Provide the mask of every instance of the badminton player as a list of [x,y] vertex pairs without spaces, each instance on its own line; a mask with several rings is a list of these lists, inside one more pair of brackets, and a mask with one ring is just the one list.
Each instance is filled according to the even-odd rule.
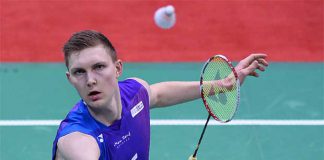
[[[149,160],[150,130],[150,118],[149,109],[168,106],[193,100],[200,97],[199,86],[199,82],[163,82],[151,85],[139,78],[130,78],[120,81],[117,78],[122,74],[123,68],[122,62],[117,57],[116,51],[111,43],[103,34],[96,31],[87,30],[75,33],[66,43],[63,48],[67,70],[66,75],[69,81],[76,89],[81,98],[70,111],[60,125],[53,144],[52,159],[61,160],[61,159],[76,160],[137,160]],[[256,70],[264,71],[266,66],[268,65],[265,54],[252,54],[238,63],[236,69],[242,84],[247,75],[258,76]]]

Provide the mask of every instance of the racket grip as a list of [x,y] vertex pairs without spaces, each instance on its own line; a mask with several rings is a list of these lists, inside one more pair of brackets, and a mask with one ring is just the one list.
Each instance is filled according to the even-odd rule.
[[193,157],[193,155],[192,155],[187,159],[190,160],[197,160],[197,157]]

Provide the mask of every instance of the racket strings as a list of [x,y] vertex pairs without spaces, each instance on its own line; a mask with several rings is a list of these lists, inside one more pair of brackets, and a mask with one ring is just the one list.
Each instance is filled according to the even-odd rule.
[[202,91],[207,104],[208,104],[210,110],[220,121],[225,122],[231,120],[236,110],[237,104],[237,94],[236,79],[232,70],[226,61],[217,57],[212,60],[209,63],[206,67],[204,72],[202,76]]

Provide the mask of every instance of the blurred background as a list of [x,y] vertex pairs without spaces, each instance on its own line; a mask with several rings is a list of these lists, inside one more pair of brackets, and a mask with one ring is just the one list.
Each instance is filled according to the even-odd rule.
[[[198,159],[253,160],[287,160],[324,159],[324,30],[324,0],[201,0],[179,0],[175,1],[149,0],[51,0],[0,0],[0,149],[0,159],[8,160],[19,159],[50,159],[53,139],[54,140],[58,125],[51,124],[9,125],[6,120],[30,121],[35,120],[62,120],[79,99],[78,95],[66,79],[63,59],[62,46],[73,33],[81,30],[90,29],[102,32],[112,41],[119,57],[124,63],[124,72],[121,79],[135,76],[147,80],[150,84],[162,81],[174,80],[185,81],[199,80],[200,72],[205,60],[215,54],[223,54],[236,63],[251,53],[261,52],[267,53],[270,66],[259,78],[249,78],[242,87],[241,104],[235,120],[279,120],[283,122],[290,120],[298,120],[307,124],[251,125],[212,125],[208,127],[198,154]],[[186,159],[193,152],[204,125],[151,125],[151,147],[150,160],[172,159]],[[207,113],[200,99],[164,109],[151,110],[151,120],[206,120]],[[156,26],[153,17],[156,10],[167,5],[173,5],[176,13],[176,25],[169,29],[162,29]]]

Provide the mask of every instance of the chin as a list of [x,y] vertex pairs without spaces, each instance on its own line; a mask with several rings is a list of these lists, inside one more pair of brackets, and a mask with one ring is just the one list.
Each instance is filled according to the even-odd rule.
[[102,107],[104,103],[103,100],[100,100],[94,101],[89,100],[87,101],[86,102],[88,106],[88,107],[95,108],[101,108]]

